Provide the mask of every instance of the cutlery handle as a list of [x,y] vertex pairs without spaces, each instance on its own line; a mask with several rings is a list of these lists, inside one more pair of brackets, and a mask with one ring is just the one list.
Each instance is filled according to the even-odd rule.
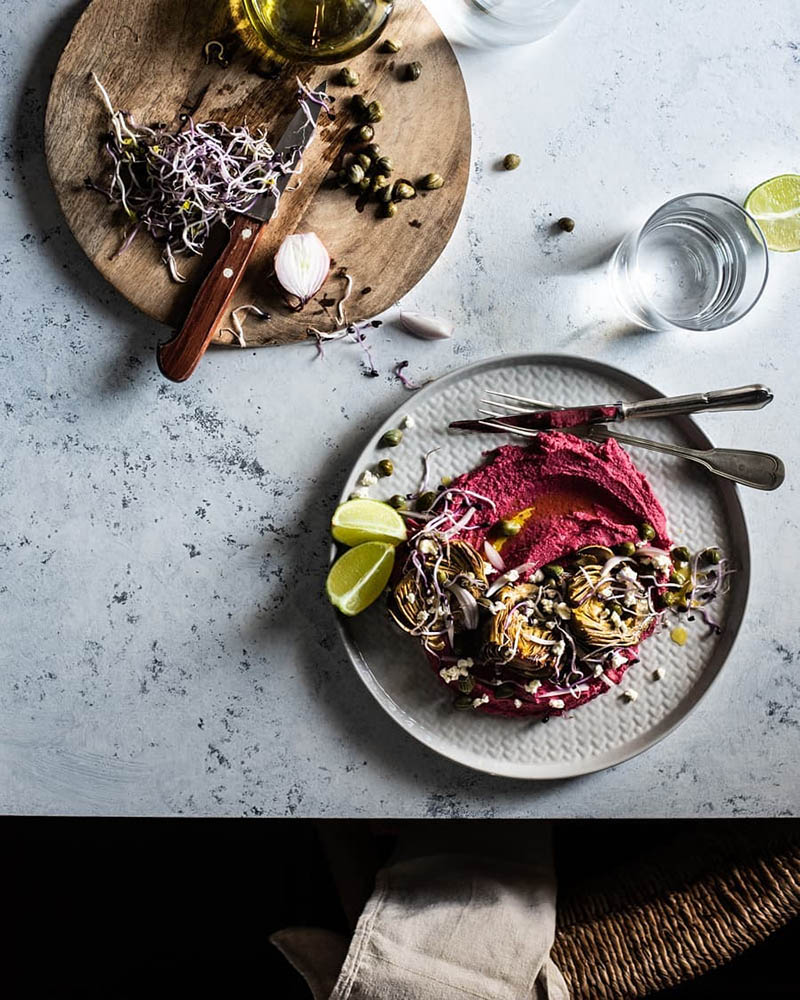
[[668,416],[718,410],[733,410],[760,409],[772,401],[773,395],[769,388],[759,383],[730,389],[621,404],[623,418]]
[[158,367],[166,378],[175,382],[183,382],[191,376],[206,350],[217,327],[224,317],[231,299],[239,284],[265,224],[239,214],[231,226],[228,242],[198,291],[185,322],[179,332],[169,341],[159,344],[157,351]]

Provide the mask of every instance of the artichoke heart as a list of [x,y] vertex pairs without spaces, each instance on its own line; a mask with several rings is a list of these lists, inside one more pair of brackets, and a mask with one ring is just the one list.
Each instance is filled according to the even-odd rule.
[[504,606],[495,612],[488,626],[484,647],[484,654],[487,660],[505,664],[527,677],[547,677],[555,672],[563,645],[556,634],[534,610],[533,603],[542,590],[539,586],[532,584],[519,584],[502,588],[493,598]]
[[652,614],[645,592],[638,586],[633,592],[634,598],[632,603],[618,603],[612,592],[611,581],[606,577],[601,585],[602,569],[601,565],[585,565],[568,581],[567,598],[572,611],[572,626],[575,637],[589,647],[630,646],[638,644],[652,619]]

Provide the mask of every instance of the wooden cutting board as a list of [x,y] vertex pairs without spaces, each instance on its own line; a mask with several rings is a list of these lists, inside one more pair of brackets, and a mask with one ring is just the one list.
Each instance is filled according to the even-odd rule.
[[[109,166],[101,150],[101,136],[108,131],[108,117],[90,75],[94,70],[116,105],[143,122],[166,122],[178,130],[181,115],[190,114],[198,121],[217,119],[233,124],[267,125],[276,142],[296,108],[296,76],[315,84],[326,78],[339,110],[333,123],[322,114],[318,135],[306,155],[300,188],[284,195],[278,217],[270,222],[232,304],[256,303],[271,314],[268,323],[251,317],[244,323],[248,346],[267,346],[306,338],[309,326],[335,330],[334,304],[345,290],[344,267],[354,280],[347,315],[351,322],[363,321],[387,308],[421,279],[445,247],[460,214],[469,174],[471,143],[470,115],[465,86],[453,51],[420,0],[400,0],[386,32],[404,43],[399,55],[381,53],[378,45],[348,62],[361,78],[355,90],[334,83],[337,68],[282,64],[267,52],[236,5],[214,0],[92,0],[77,24],[58,65],[49,98],[45,127],[45,147],[51,177],[64,214],[77,240],[101,273],[133,304],[174,329],[180,326],[210,262],[204,258],[179,258],[188,282],[175,284],[160,260],[161,247],[144,233],[116,258],[124,227],[122,215],[83,184],[85,177],[102,178]],[[414,180],[432,171],[447,179],[444,187],[402,204],[394,219],[378,219],[371,203],[359,214],[353,196],[337,187],[329,170],[355,123],[347,105],[354,92],[382,101],[385,119],[376,125],[376,141],[395,164],[395,176]],[[315,231],[323,240],[336,264],[322,290],[299,314],[284,305],[272,273],[272,257],[284,236],[295,231]],[[203,48],[212,38],[223,42],[229,66],[206,62]],[[415,83],[404,80],[405,65],[414,59],[422,63],[422,75]],[[217,332],[216,343],[232,344],[231,334]]]

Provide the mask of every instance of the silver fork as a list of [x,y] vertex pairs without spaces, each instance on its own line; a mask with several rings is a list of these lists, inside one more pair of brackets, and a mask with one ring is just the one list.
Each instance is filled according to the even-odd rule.
[[[785,468],[781,459],[772,454],[749,450],[716,448],[703,450],[636,437],[613,430],[603,424],[593,424],[580,429],[572,429],[572,434],[579,430],[580,436],[597,441],[613,439],[621,444],[676,456],[698,463],[714,474],[752,488],[763,490],[775,490],[784,482]],[[509,427],[490,419],[501,416],[506,412],[527,412],[537,409],[563,409],[563,407],[538,400],[493,390],[485,390],[490,395],[501,399],[482,399],[481,403],[498,408],[500,413],[483,408],[478,411],[489,418],[484,421],[489,428],[525,437],[536,437],[540,432],[529,429]],[[514,404],[503,400],[515,400]]]

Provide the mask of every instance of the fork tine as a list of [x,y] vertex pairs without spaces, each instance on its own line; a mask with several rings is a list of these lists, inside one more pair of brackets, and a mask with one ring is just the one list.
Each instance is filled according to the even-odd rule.
[[542,409],[559,409],[564,408],[544,401],[533,399],[495,390],[488,389],[484,390],[489,394],[503,397],[517,402],[526,404],[530,406]]
[[481,399],[479,402],[507,410],[524,413],[531,412],[531,407],[529,406],[525,407],[503,402],[498,400]]

